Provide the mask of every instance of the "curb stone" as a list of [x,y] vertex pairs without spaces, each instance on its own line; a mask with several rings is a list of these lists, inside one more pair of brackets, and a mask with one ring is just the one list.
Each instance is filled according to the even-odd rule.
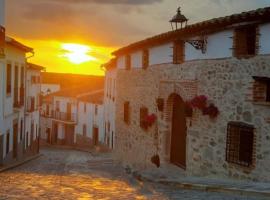
[[228,194],[232,194],[244,196],[250,196],[263,198],[267,197],[270,198],[270,191],[268,192],[260,191],[249,189],[242,189],[231,187],[225,187],[221,185],[214,186],[212,185],[202,184],[192,183],[176,182],[172,181],[160,180],[155,181],[151,179],[144,177],[141,175],[137,173],[133,173],[134,178],[141,182],[146,182],[157,183],[169,186],[171,186],[187,190],[195,190],[209,192],[215,192]]
[[36,159],[44,155],[42,154],[38,154],[36,155],[31,157],[19,162],[17,162],[13,164],[6,166],[2,168],[0,168],[0,173],[4,172],[17,167],[22,165],[26,163]]

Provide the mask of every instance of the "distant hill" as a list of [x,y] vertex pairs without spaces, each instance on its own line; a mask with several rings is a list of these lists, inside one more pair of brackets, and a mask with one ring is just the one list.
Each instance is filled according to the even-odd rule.
[[47,84],[58,84],[61,86],[61,90],[64,89],[78,87],[82,86],[85,87],[89,87],[90,90],[94,90],[103,89],[104,87],[104,77],[100,76],[85,75],[69,74],[55,73],[47,72],[43,72],[42,74],[41,72],[41,77],[42,83]]

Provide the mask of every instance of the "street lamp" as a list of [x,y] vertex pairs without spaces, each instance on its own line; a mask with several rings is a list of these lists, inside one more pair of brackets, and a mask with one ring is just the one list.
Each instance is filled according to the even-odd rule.
[[[187,26],[188,19],[183,15],[181,13],[181,8],[180,6],[177,10],[177,14],[169,21],[171,24],[172,30],[182,29],[183,28]],[[180,25],[178,28],[179,23]]]

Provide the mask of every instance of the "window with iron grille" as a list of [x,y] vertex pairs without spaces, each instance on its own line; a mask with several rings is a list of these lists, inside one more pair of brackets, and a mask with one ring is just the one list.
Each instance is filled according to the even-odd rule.
[[246,27],[241,27],[236,29],[235,31],[234,40],[234,52],[235,56],[239,58],[248,56],[252,56],[256,55],[256,52],[258,48],[257,39],[257,26],[244,26]]
[[184,45],[184,41],[180,40],[174,42],[173,51],[173,63],[176,64],[180,64],[184,62],[184,49],[185,51]]
[[254,142],[254,127],[251,125],[240,122],[231,122],[228,124],[227,131],[227,135],[226,156],[226,161],[230,163],[236,164],[242,166],[248,167],[252,166],[253,162]]
[[146,130],[148,127],[146,120],[146,118],[148,114],[148,108],[144,107],[141,107],[140,110],[140,127]]
[[124,122],[128,124],[129,124],[130,120],[130,103],[129,102],[125,102],[124,105]]
[[149,66],[149,51],[150,50],[147,49],[143,50],[142,63],[143,69],[147,69]]
[[126,70],[130,70],[131,68],[131,56],[130,55],[126,55],[125,60],[125,64]]

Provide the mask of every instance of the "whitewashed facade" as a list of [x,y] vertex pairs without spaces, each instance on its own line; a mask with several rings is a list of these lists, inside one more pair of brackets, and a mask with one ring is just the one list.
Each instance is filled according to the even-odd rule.
[[[100,91],[88,92],[81,94],[77,94],[72,96],[66,95],[60,91],[59,92],[53,93],[46,97],[44,101],[42,106],[41,121],[42,126],[41,129],[41,135],[43,140],[50,144],[55,144],[75,146],[92,147],[90,146],[104,145],[104,110],[102,102],[97,104],[91,100],[91,96],[95,96],[96,93],[100,93]],[[88,97],[90,96],[89,100],[84,97]],[[92,141],[94,137],[95,142]],[[103,90],[102,93],[102,99],[103,97]]]
[[[116,69],[111,69],[106,71],[105,79],[105,83],[104,102],[104,111],[105,131],[105,139],[106,143],[109,147],[113,149],[115,146],[115,115],[116,109],[115,111],[116,91]],[[138,56],[136,53],[133,58],[133,67],[138,66],[137,64],[137,60]],[[120,63],[121,67],[122,65],[122,61]]]

